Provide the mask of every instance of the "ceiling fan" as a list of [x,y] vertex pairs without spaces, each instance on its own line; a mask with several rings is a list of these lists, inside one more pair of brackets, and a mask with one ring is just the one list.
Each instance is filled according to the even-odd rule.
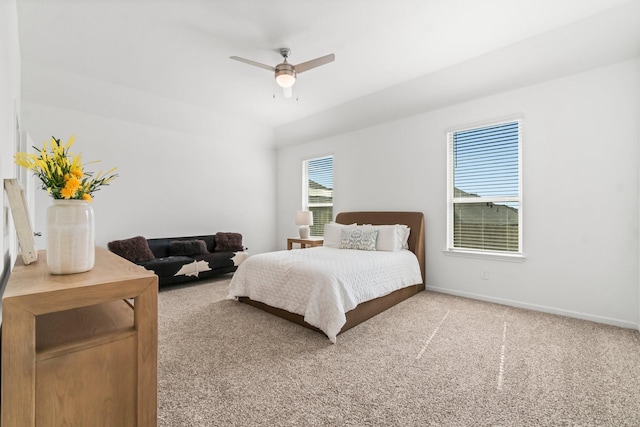
[[283,89],[285,97],[291,97],[292,93],[292,87],[295,83],[298,74],[331,62],[335,61],[335,54],[330,54],[295,65],[290,64],[287,60],[292,51],[287,48],[281,48],[279,53],[283,56],[284,61],[274,67],[251,60],[231,55],[230,59],[242,62],[251,65],[269,70],[274,72],[276,81]]

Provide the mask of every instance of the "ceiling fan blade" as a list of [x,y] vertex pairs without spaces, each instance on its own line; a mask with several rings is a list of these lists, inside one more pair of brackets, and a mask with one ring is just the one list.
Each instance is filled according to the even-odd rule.
[[291,98],[292,96],[292,87],[286,87],[288,88],[283,88],[284,97],[287,98]]
[[335,59],[335,54],[330,54],[315,59],[298,64],[294,66],[296,73],[300,73],[334,61]]
[[264,64],[251,60],[235,56],[231,56],[230,59],[231,59],[251,65],[275,72],[275,67]]

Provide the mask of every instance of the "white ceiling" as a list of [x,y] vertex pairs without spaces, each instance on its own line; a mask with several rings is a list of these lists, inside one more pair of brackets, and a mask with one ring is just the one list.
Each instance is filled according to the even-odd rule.
[[[326,110],[389,103],[399,110],[398,93],[415,109],[410,93],[418,93],[422,99],[437,99],[441,106],[456,98],[437,91],[455,83],[442,78],[454,74],[465,64],[474,65],[495,89],[503,82],[534,83],[536,78],[552,78],[568,72],[640,55],[640,0],[227,0],[17,0],[22,59],[32,64],[54,67],[219,112],[233,115],[296,134],[296,128],[312,125],[313,118],[328,114]],[[281,62],[280,47],[291,48],[290,62],[295,64],[334,52],[336,61],[301,74],[294,88],[294,99],[284,99],[270,72],[228,59],[234,55],[273,65]],[[538,77],[525,79],[527,72]],[[472,82],[480,89],[482,80]]]

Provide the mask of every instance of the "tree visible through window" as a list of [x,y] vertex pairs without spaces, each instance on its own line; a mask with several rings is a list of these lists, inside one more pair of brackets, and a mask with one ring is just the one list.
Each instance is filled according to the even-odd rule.
[[333,156],[327,156],[325,157],[312,159],[303,161],[303,209],[307,209],[313,212],[313,219],[314,223],[310,228],[311,236],[322,236],[324,231],[324,224],[331,222],[333,219]]
[[520,156],[521,135],[520,128],[520,120],[516,120],[482,127],[462,130],[448,133],[448,250],[467,250],[506,253],[522,253],[521,177]]

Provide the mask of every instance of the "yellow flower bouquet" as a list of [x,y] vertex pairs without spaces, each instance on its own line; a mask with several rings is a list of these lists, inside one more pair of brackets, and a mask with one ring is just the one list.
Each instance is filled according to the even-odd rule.
[[99,190],[101,186],[106,186],[118,176],[115,172],[117,168],[113,168],[105,173],[99,172],[94,178],[92,172],[84,171],[80,155],[74,155],[68,150],[74,142],[73,134],[64,147],[58,138],[52,137],[48,148],[46,140],[42,149],[35,148],[40,154],[34,154],[19,152],[15,154],[14,159],[17,164],[33,172],[34,175],[40,179],[42,189],[46,190],[54,199],[78,199],[92,202],[93,193]]

